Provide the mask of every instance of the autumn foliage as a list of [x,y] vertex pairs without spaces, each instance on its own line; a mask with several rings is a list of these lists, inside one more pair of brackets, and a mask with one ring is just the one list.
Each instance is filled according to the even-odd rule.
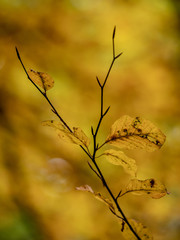
[[[74,144],[79,145],[86,154],[89,159],[88,163],[91,170],[95,173],[106,189],[109,196],[104,196],[100,193],[93,190],[91,186],[85,185],[75,188],[80,191],[89,192],[97,199],[104,203],[117,218],[121,226],[120,231],[126,240],[144,240],[153,239],[151,232],[141,223],[133,219],[128,218],[122,209],[119,201],[121,197],[130,193],[141,195],[146,195],[152,198],[157,199],[164,197],[167,193],[166,187],[159,181],[153,178],[143,180],[138,178],[136,161],[125,154],[122,150],[141,149],[152,152],[152,151],[160,149],[163,145],[166,138],[165,136],[158,127],[148,120],[138,117],[133,118],[127,115],[121,117],[111,126],[109,135],[106,138],[102,143],[97,142],[97,136],[102,123],[102,121],[108,112],[110,107],[104,110],[104,88],[106,84],[113,66],[116,59],[120,57],[122,53],[116,55],[114,39],[115,39],[116,28],[114,28],[112,36],[113,58],[105,78],[103,82],[101,83],[98,77],[96,78],[101,91],[101,100],[100,117],[96,128],[91,127],[91,131],[93,139],[93,150],[88,149],[91,143],[89,138],[80,127],[75,127],[71,128],[63,119],[51,102],[47,95],[47,91],[51,89],[54,85],[54,81],[48,74],[32,70],[33,69],[27,71],[21,59],[18,49],[16,48],[17,55],[28,78],[45,98],[49,104],[53,112],[59,119],[59,121],[51,120],[41,122],[43,126],[47,126],[52,128],[56,131],[59,138],[63,141]],[[113,193],[105,178],[103,173],[98,164],[98,158],[106,158],[111,164],[122,166],[126,173],[130,174],[131,178],[128,184],[116,194]],[[99,156],[96,154],[106,145],[118,148],[119,150],[112,148],[107,149]]]

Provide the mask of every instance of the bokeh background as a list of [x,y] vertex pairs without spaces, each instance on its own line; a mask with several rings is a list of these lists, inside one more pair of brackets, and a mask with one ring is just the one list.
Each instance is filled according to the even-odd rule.
[[[180,183],[180,166],[179,162],[180,154],[180,86],[179,82],[180,72],[179,68],[180,54],[180,4],[178,0],[59,0],[0,0],[0,161],[0,240],[95,240],[124,239],[121,235],[121,227],[116,219],[105,205],[93,198],[90,194],[76,191],[74,187],[86,184],[91,185],[93,189],[107,195],[98,179],[88,166],[87,157],[78,146],[68,144],[61,141],[53,130],[40,125],[43,120],[57,119],[45,100],[28,80],[17,58],[15,51],[17,45],[26,68],[49,73],[55,81],[55,87],[48,92],[49,97],[61,115],[70,126],[80,126],[91,139],[91,126],[96,126],[99,117],[100,103],[100,90],[96,81],[96,75],[102,82],[106,74],[112,58],[112,32],[115,24],[117,29],[115,41],[117,54],[123,50],[123,54],[115,64],[105,89],[105,107],[112,106],[103,122],[98,141],[102,143],[108,134],[110,127],[116,119],[125,114],[132,116],[141,116],[154,122],[167,136],[166,142],[160,151],[149,153],[142,151],[131,151],[125,152],[131,157],[137,160],[138,168],[138,178],[143,179],[154,177],[163,182],[167,187],[170,194],[161,199],[156,200],[141,196],[127,195],[120,199],[120,204],[128,217],[137,219],[150,228],[156,240],[180,240]],[[129,176],[119,167],[111,165],[102,158],[98,158],[98,162],[106,179],[115,194],[129,181]]]

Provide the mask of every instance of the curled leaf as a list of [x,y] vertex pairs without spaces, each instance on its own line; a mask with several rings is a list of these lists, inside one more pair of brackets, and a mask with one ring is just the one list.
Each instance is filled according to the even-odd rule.
[[101,193],[98,193],[94,192],[92,188],[88,185],[82,185],[84,186],[76,187],[76,190],[78,190],[92,193],[95,198],[104,203],[109,207],[112,212],[116,215],[115,213],[115,209],[113,204],[111,200],[101,195]]
[[37,72],[31,69],[29,71],[28,69],[28,74],[32,81],[37,85],[43,89],[44,89],[45,92],[50,89],[54,86],[54,80],[46,73],[41,72]]
[[50,120],[46,121],[43,121],[42,124],[43,126],[47,126],[51,127],[55,129],[57,133],[60,138],[61,139],[69,143],[71,143],[79,145],[85,145],[83,146],[88,147],[90,143],[90,141],[88,137],[85,134],[80,128],[73,128],[73,132],[71,132],[63,125],[58,121]]
[[102,154],[106,156],[107,160],[111,163],[115,165],[121,165],[127,173],[131,175],[132,177],[136,177],[137,167],[135,160],[126,156],[124,152],[111,149],[109,150],[107,150]]
[[[151,233],[148,228],[141,223],[133,219],[128,219],[128,221],[134,230],[140,238],[142,240],[153,240],[153,237]],[[124,238],[128,240],[137,240],[137,238],[130,229],[128,225],[122,220],[120,221],[121,225],[121,231]]]
[[111,144],[120,148],[131,149],[138,149],[136,148],[144,149],[148,151],[153,151],[157,149],[161,148],[165,141],[165,136],[154,124],[149,121],[139,117],[133,118],[129,116],[125,115],[119,119],[113,124],[111,128],[110,133],[106,140],[106,143]]
[[167,190],[165,186],[160,182],[159,181],[152,178],[151,179],[141,180],[135,179],[131,179],[130,181],[124,190],[122,191],[121,196],[125,195],[125,194],[130,192],[136,194],[140,195],[145,194],[146,194],[155,199],[158,199],[166,195],[167,194]]

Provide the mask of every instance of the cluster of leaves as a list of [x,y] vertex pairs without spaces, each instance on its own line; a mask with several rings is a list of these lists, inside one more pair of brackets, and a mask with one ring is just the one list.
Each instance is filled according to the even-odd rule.
[[[144,149],[148,151],[153,151],[159,149],[163,144],[165,140],[165,135],[153,124],[149,121],[138,117],[134,118],[127,116],[123,116],[114,123],[111,128],[110,133],[106,140],[99,148],[106,144],[110,144],[120,148],[129,149]],[[153,178],[143,180],[137,179],[137,168],[136,161],[128,156],[122,151],[112,149],[104,151],[101,157],[105,156],[109,162],[115,165],[121,165],[127,173],[131,175],[132,178],[126,186],[118,194],[117,198],[121,197],[128,193],[143,195],[144,194],[150,196],[151,198],[158,199],[166,195],[167,191],[166,187],[159,181]],[[44,121],[42,126],[49,126],[55,129],[58,135],[62,140],[85,147],[89,153],[88,145],[89,147],[90,140],[80,128],[73,128],[73,132],[69,132],[62,124],[56,121],[50,120],[52,121]],[[99,193],[94,191],[89,185],[85,185],[75,188],[78,190],[92,193],[95,198],[105,203],[114,214],[119,218],[116,208],[111,200],[105,197]],[[153,239],[152,235],[148,229],[140,223],[132,219],[127,219],[135,231],[142,240]],[[120,222],[122,226],[121,230],[125,239],[137,239],[132,232],[123,219],[121,219]]]
[[[106,144],[110,144],[120,148],[129,149],[144,149],[148,151],[153,151],[160,148],[163,144],[165,140],[165,135],[153,124],[149,121],[138,117],[134,118],[127,116],[123,116],[114,123],[111,128],[109,135],[103,144],[99,148]],[[164,185],[158,181],[154,179],[150,179],[142,180],[137,179],[137,168],[136,161],[128,156],[122,151],[117,150],[113,149],[105,150],[101,157],[105,156],[109,162],[115,165],[121,165],[127,173],[131,175],[132,178],[124,190],[119,194],[119,198],[129,192],[139,194],[148,194],[153,198],[160,198],[166,195],[167,191]],[[58,121],[51,120],[42,122],[42,125],[51,127],[56,130],[59,137],[66,142],[76,144],[80,146],[84,146],[89,153],[89,148],[90,140],[83,131],[78,127],[74,127],[72,133],[68,130]],[[84,191],[87,191],[87,187],[85,185]],[[83,190],[83,188],[78,188],[78,190]]]
[[[125,239],[134,240],[138,239],[145,240],[153,238],[149,230],[142,224],[132,219],[127,219],[118,203],[118,199],[128,193],[138,194],[142,195],[143,194],[147,195],[155,199],[161,198],[167,194],[167,188],[160,182],[153,178],[142,180],[137,178],[137,168],[136,161],[125,154],[121,149],[143,149],[147,151],[153,151],[161,148],[165,141],[165,136],[154,124],[147,120],[139,117],[132,118],[132,117],[125,115],[118,119],[111,127],[109,135],[101,145],[96,143],[96,137],[103,118],[108,113],[109,107],[104,113],[103,108],[103,90],[114,62],[121,54],[115,55],[114,41],[115,33],[115,28],[113,34],[113,59],[103,84],[102,85],[97,77],[97,80],[101,90],[101,115],[96,130],[92,129],[94,148],[92,154],[89,149],[90,140],[86,135],[81,128],[77,127],[70,128],[58,113],[47,96],[47,91],[54,86],[54,81],[48,74],[31,70],[27,71],[23,64],[17,49],[16,49],[18,57],[26,73],[28,78],[46,99],[50,105],[53,111],[61,121],[50,120],[42,122],[42,125],[52,127],[57,133],[60,139],[69,143],[79,145],[91,160],[94,165],[94,167],[88,162],[90,167],[100,179],[110,195],[111,199],[106,198],[100,193],[96,192],[88,185],[84,185],[76,188],[77,190],[89,192],[96,198],[106,204],[111,211],[118,219],[121,225],[121,231]],[[129,182],[115,197],[108,185],[96,161],[96,155],[97,151],[107,144],[114,146],[121,150],[115,150],[113,147],[101,154],[101,157],[105,157],[109,162],[115,165],[120,165],[131,177]]]

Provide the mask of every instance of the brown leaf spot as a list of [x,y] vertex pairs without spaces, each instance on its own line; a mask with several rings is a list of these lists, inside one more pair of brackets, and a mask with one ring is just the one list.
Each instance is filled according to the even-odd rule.
[[138,149],[136,148],[144,149],[148,151],[153,151],[158,149],[163,145],[165,140],[165,136],[154,124],[149,121],[139,117],[133,118],[126,115],[124,116],[123,116],[114,123],[111,128],[110,133],[106,140],[107,143],[116,146],[120,148],[131,149]]
[[140,118],[138,117],[136,117],[133,124],[132,125],[135,129],[137,125],[139,123],[141,123]]
[[155,183],[154,179],[153,178],[150,182],[151,186],[151,189],[153,187]]
[[122,225],[121,231],[123,232],[124,231],[124,227],[125,223],[123,220]]

